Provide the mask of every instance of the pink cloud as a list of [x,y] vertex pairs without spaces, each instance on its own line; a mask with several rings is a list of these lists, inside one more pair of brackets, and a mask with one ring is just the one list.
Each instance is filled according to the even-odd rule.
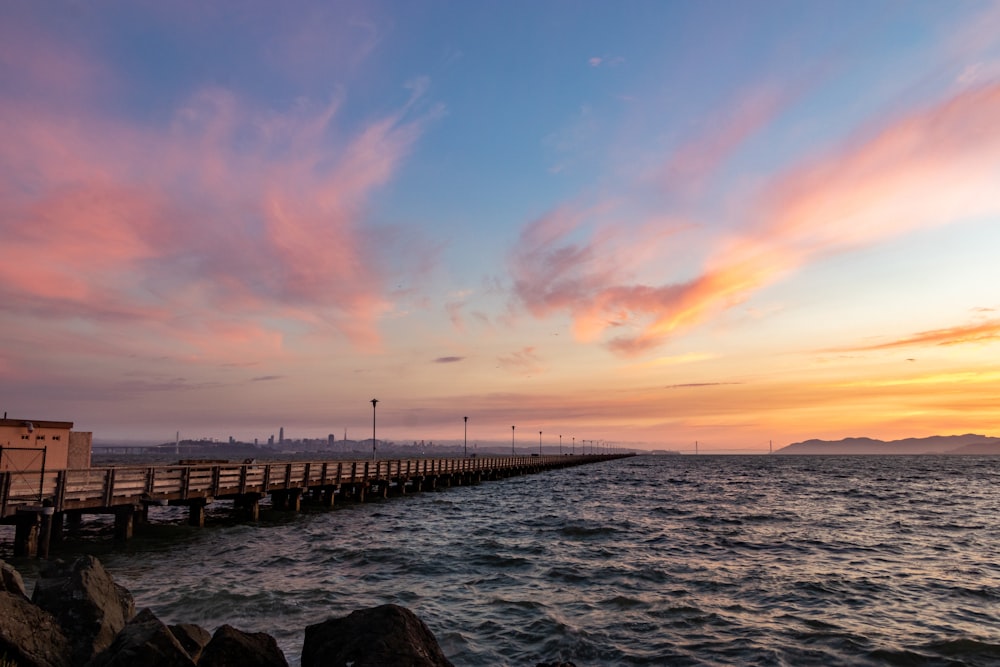
[[668,190],[688,195],[696,194],[703,189],[706,181],[750,138],[769,124],[786,105],[791,94],[773,87],[761,87],[741,94],[736,100],[720,105],[723,109],[705,119],[702,130],[676,149],[662,169],[661,179]]
[[[9,314],[28,313],[50,319],[119,320],[146,328],[148,338],[162,337],[198,349],[198,354],[267,351],[281,347],[280,320],[343,334],[359,346],[376,344],[376,318],[388,308],[387,285],[391,269],[378,234],[365,224],[365,210],[372,194],[389,182],[431,116],[411,113],[412,100],[397,112],[348,127],[339,120],[340,97],[319,107],[304,103],[283,113],[256,109],[226,89],[204,89],[179,108],[168,127],[148,127],[101,115],[86,98],[40,108],[30,100],[0,95],[0,124],[17,132],[6,132],[0,146],[0,230],[6,254],[25,261],[0,263],[0,300]],[[42,54],[41,69],[58,71],[65,55]],[[174,328],[178,312],[205,326]],[[78,65],[87,71],[101,71],[94,63]],[[246,341],[234,329],[254,332]]]
[[498,362],[501,368],[510,372],[522,375],[530,375],[539,373],[544,370],[540,358],[533,347],[528,346],[510,354],[498,358]]
[[[608,341],[609,348],[624,355],[638,353],[662,344],[677,332],[695,326],[818,257],[877,243],[912,230],[1000,212],[1000,169],[1000,83],[957,93],[946,100],[892,119],[847,143],[838,151],[805,162],[772,180],[750,206],[740,234],[718,239],[697,276],[664,285],[632,284],[619,261],[609,261],[600,240],[580,238],[586,218],[561,209],[526,226],[511,260],[515,294],[529,312],[540,317],[562,310],[573,315],[576,334],[587,339],[627,325],[626,332]],[[634,245],[640,250],[647,239],[640,237]]]

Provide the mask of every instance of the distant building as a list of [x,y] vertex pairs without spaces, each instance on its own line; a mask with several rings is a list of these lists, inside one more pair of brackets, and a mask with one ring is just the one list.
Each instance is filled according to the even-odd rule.
[[279,444],[284,444],[285,441],[284,436],[284,431],[283,427],[280,427],[279,432]]
[[39,420],[9,419],[5,417],[0,420],[0,471],[32,471],[89,468],[91,459],[92,432],[72,432],[73,422]]

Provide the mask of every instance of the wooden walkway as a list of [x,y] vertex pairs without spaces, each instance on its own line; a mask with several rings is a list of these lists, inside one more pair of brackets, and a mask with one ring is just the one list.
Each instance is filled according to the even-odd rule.
[[216,500],[232,500],[234,511],[250,521],[259,519],[260,501],[268,496],[273,508],[297,512],[303,499],[331,508],[336,497],[357,502],[456,485],[472,484],[484,481],[631,456],[627,454],[606,455],[563,455],[381,460],[335,460],[272,462],[179,464],[138,467],[112,467],[40,472],[0,472],[0,523],[15,524],[14,556],[48,556],[50,544],[60,539],[65,524],[78,525],[84,513],[114,514],[116,539],[130,539],[136,522],[147,522],[149,506],[180,505],[189,507],[189,524],[204,526],[206,505]]

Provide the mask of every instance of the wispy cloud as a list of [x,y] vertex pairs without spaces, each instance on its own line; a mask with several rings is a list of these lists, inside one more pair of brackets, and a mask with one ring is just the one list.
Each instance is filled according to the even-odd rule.
[[921,332],[913,335],[898,339],[879,343],[838,349],[838,351],[872,351],[911,347],[938,346],[947,346],[991,343],[1000,340],[1000,320],[992,320],[984,322]]
[[498,358],[499,366],[505,370],[515,373],[525,375],[537,374],[543,370],[541,360],[534,347],[529,346],[508,355],[502,356]]
[[[391,179],[434,112],[410,113],[417,87],[411,87],[410,101],[398,111],[357,124],[340,120],[341,97],[322,104],[303,102],[287,110],[260,109],[225,88],[204,88],[179,105],[167,126],[140,125],[100,116],[91,100],[79,99],[71,106],[36,106],[28,96],[0,95],[0,124],[19,131],[6,133],[0,149],[0,229],[6,253],[38,259],[29,273],[10,263],[0,264],[0,307],[12,318],[23,313],[46,319],[113,320],[145,329],[144,341],[171,340],[200,353],[249,353],[281,348],[285,323],[339,332],[359,346],[377,342],[376,320],[388,307],[388,281],[392,271],[381,240],[366,223],[366,202]],[[84,69],[100,71],[92,62]]]
[[775,119],[788,103],[792,94],[774,86],[762,86],[744,92],[730,103],[720,105],[721,109],[702,121],[701,131],[673,151],[662,168],[659,178],[662,182],[662,187],[668,191],[686,196],[698,195],[707,182],[728,159],[732,158],[741,145]]
[[439,357],[433,360],[433,363],[440,364],[446,364],[455,363],[463,361],[466,357],[458,356],[446,356],[442,357]]
[[587,62],[589,66],[593,68],[606,67],[614,67],[625,63],[625,58],[622,56],[616,56],[603,55],[599,56],[593,56],[589,58]]
[[[832,152],[806,160],[770,181],[747,208],[740,232],[718,238],[696,276],[664,284],[631,283],[627,270],[606,260],[602,239],[582,239],[586,217],[559,209],[527,225],[512,253],[511,265],[515,294],[528,311],[539,317],[561,310],[571,313],[577,333],[591,338],[626,323],[638,333],[623,333],[605,342],[611,350],[623,354],[636,354],[657,347],[676,334],[746,300],[751,294],[818,258],[867,246],[917,229],[963,221],[979,216],[1000,213],[998,188],[1000,152],[1000,83],[963,91],[941,102],[880,122]],[[634,246],[638,251],[646,239],[639,238]]]

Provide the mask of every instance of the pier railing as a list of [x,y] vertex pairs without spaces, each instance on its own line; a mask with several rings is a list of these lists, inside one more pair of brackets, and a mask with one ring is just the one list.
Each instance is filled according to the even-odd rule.
[[0,472],[0,521],[29,508],[50,507],[55,512],[97,510],[129,505],[235,498],[249,494],[267,495],[283,491],[341,487],[345,485],[400,485],[418,479],[455,478],[509,474],[575,465],[620,457],[621,455],[536,455],[528,456],[367,460],[333,460],[196,464],[190,465],[122,466],[50,471],[29,477],[11,472]]

